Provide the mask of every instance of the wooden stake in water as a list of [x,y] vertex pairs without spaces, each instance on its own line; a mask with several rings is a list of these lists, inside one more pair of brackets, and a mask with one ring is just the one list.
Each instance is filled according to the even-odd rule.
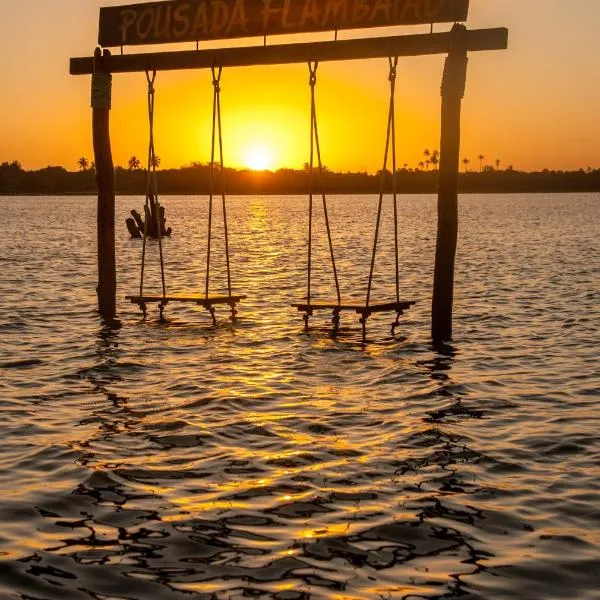
[[97,48],[94,55],[95,65],[92,81],[91,105],[93,110],[93,142],[98,193],[97,212],[98,281],[97,291],[99,312],[106,319],[113,319],[116,314],[116,263],[115,240],[115,174],[110,141],[110,120],[112,75],[102,71],[102,62],[104,57],[109,56],[109,51]]
[[451,49],[446,59],[441,93],[442,98],[441,133],[438,202],[438,225],[432,308],[432,335],[434,342],[449,341],[452,336],[452,326],[455,262],[458,234],[458,180],[461,132],[461,107],[466,85],[467,62],[466,27],[457,23],[453,28]]

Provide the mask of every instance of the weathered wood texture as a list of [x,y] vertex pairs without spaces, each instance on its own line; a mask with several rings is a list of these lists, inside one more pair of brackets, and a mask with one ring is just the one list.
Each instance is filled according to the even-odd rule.
[[455,261],[458,235],[458,181],[461,134],[461,106],[465,91],[468,58],[466,48],[464,27],[456,25],[452,32],[454,40],[445,65],[442,86],[442,105],[438,202],[438,221],[432,307],[432,338],[437,342],[449,341],[452,337],[452,329]]
[[[92,96],[92,104],[93,144],[98,194],[97,209],[98,284],[97,290],[100,315],[107,319],[113,319],[116,314],[116,262],[115,239],[115,173],[111,149],[110,132],[110,99],[106,102],[98,102],[93,89]],[[97,70],[101,70],[108,53],[103,57],[98,50],[95,57]]]
[[305,312],[315,310],[353,311],[359,314],[367,314],[381,312],[400,312],[407,309],[416,304],[416,301],[410,300],[402,300],[399,302],[376,302],[370,303],[368,307],[364,303],[354,302],[338,302],[334,300],[328,300],[318,301],[319,300],[308,303],[305,301],[294,303],[291,306],[298,309],[299,312]]
[[245,295],[225,296],[211,296],[207,297],[203,295],[183,294],[181,295],[169,295],[165,297],[158,295],[129,295],[125,298],[135,304],[144,303],[162,303],[167,304],[171,302],[190,303],[194,303],[201,306],[208,307],[214,305],[225,304],[229,305],[238,303],[247,297]]
[[[450,32],[430,34],[421,34],[323,42],[260,46],[193,51],[183,51],[112,56],[106,59],[104,68],[113,73],[143,72],[147,70],[167,71],[172,70],[210,68],[216,65],[227,67],[302,63],[310,60],[327,61],[350,60],[389,57],[387,56],[409,56],[443,54],[449,53],[452,45],[452,37]],[[508,30],[503,28],[467,30],[465,40],[467,51],[506,50],[508,41]],[[84,75],[93,73],[94,65],[92,57],[71,58],[70,69],[71,75]]]
[[237,38],[281,34],[299,33],[447,22],[467,21],[469,0],[173,0],[167,1],[100,8],[99,45],[107,47]]
[[129,233],[132,239],[139,239],[143,237],[143,235],[138,226],[133,218],[126,218],[126,225]]

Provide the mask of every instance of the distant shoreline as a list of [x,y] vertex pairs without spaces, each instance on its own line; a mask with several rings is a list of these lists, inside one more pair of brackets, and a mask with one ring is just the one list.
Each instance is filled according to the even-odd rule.
[[[581,193],[592,194],[596,193],[600,194],[600,190],[570,190],[510,191],[459,191],[459,196],[492,195],[542,194],[572,194]],[[70,197],[77,197],[96,198],[97,192],[90,192],[81,193],[71,192],[37,193],[10,193],[0,192],[0,198],[26,198],[47,197],[51,198]],[[263,192],[251,193],[225,193],[230,197],[247,197],[264,196],[268,197],[291,196],[305,196],[309,193]],[[351,196],[355,195],[366,196],[378,196],[379,192],[354,192],[349,191],[327,193],[328,196]],[[200,193],[162,193],[159,197],[184,197],[197,196],[201,197],[208,196],[208,192]],[[403,192],[399,191],[397,196],[412,196],[421,195],[436,196],[438,192]],[[143,197],[145,193],[123,193],[117,192],[116,197],[128,198]],[[392,192],[385,192],[386,197]],[[320,196],[320,193],[314,195]]]
[[[488,169],[481,172],[459,173],[458,187],[460,194],[571,193],[600,193],[600,170],[522,172],[511,169],[503,170]],[[0,164],[0,196],[92,196],[96,194],[94,169],[72,172],[60,167],[49,167],[35,171],[24,171],[18,162]],[[276,172],[241,170],[225,168],[225,194],[239,196],[268,195],[308,195],[308,175],[306,170],[281,169]],[[165,169],[158,172],[159,194],[165,196],[204,196],[211,192],[209,165],[200,164],[176,169]],[[315,194],[325,193],[339,195],[379,194],[381,185],[381,171],[377,174],[347,172],[341,173],[325,170],[322,178],[315,174]],[[398,194],[437,194],[438,172],[433,170],[416,170],[400,169],[397,173]],[[117,167],[115,173],[117,196],[144,196],[146,187],[146,172],[140,169],[130,170]],[[386,171],[384,190],[386,194],[392,193],[392,174]],[[216,175],[215,193],[220,194],[220,174]]]

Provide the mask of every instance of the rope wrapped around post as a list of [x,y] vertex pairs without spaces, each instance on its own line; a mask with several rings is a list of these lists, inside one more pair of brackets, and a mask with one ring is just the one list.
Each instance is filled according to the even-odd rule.
[[112,106],[112,74],[101,72],[95,72],[92,74],[91,97],[91,108],[96,109],[111,110]]

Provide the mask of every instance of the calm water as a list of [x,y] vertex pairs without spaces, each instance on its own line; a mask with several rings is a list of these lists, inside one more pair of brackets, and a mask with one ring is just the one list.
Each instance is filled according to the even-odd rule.
[[[390,315],[371,317],[367,343],[362,345],[357,317],[344,315],[338,338],[330,336],[329,315],[317,314],[307,335],[289,303],[304,293],[306,200],[302,198],[232,198],[230,208],[235,289],[249,295],[234,326],[222,309],[216,329],[200,308],[169,305],[166,324],[157,323],[155,307],[144,323],[135,307],[119,300],[120,327],[105,327],[95,313],[95,201],[91,198],[0,198],[3,231],[0,237],[0,419],[0,598],[39,599],[327,598],[331,599],[506,598],[591,600],[600,598],[600,446],[599,439],[600,195],[463,197],[457,277],[456,333],[453,345],[434,350],[428,340],[431,279],[435,238],[435,200],[431,197],[404,197],[401,202],[403,297],[417,299],[394,340],[389,334]],[[171,292],[201,291],[205,254],[206,198],[166,198],[167,215],[176,235],[165,243]],[[359,297],[365,288],[376,198],[332,198],[331,210],[344,296]],[[141,243],[129,240],[123,222],[130,208],[141,208],[142,200],[127,198],[118,202],[119,297],[136,290]],[[390,227],[386,228],[379,262],[376,297],[388,299],[393,289]],[[323,296],[333,295],[327,268],[316,284]],[[319,228],[317,263],[327,267],[324,238]],[[216,265],[214,291],[222,291],[223,269]],[[150,289],[157,289],[156,268],[149,270]],[[156,245],[150,245],[150,260],[156,265]]]

